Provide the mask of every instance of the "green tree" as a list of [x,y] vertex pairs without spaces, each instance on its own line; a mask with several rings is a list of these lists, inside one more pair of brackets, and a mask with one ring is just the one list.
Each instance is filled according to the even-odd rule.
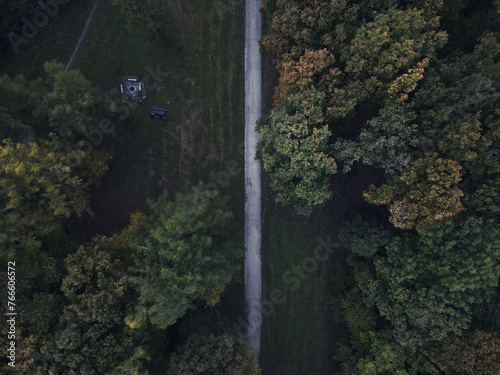
[[28,81],[25,77],[21,75],[14,77],[5,76],[0,77],[0,97],[2,104],[0,108],[0,128],[5,132],[10,129],[17,128],[29,128],[33,134],[35,130],[52,131],[65,138],[83,138],[84,132],[93,130],[102,126],[102,120],[114,117],[112,111],[116,103],[110,96],[104,98],[100,96],[98,88],[85,78],[79,70],[64,71],[64,65],[55,61],[51,61],[44,64],[45,77]]
[[267,116],[263,117],[259,122],[258,127],[261,137],[258,152],[258,157],[262,162],[264,170],[269,173],[271,180],[271,186],[277,193],[277,201],[283,204],[292,204],[300,215],[309,215],[315,206],[323,203],[330,198],[329,179],[336,171],[336,164],[333,158],[328,155],[330,131],[324,117],[324,95],[316,90],[309,90],[289,96]]
[[224,334],[216,336],[212,333],[201,332],[192,334],[184,345],[180,347],[178,351],[172,355],[167,375],[188,375],[195,374],[218,375],[259,375],[261,372],[258,366],[255,355],[251,347],[249,347],[244,337],[230,334]]
[[22,113],[29,114],[36,105],[37,103],[47,91],[45,84],[41,78],[34,79],[28,81],[24,75],[21,74],[13,77],[6,75],[0,76],[0,95],[2,106],[10,111],[10,113]]
[[351,333],[354,337],[359,338],[360,333],[371,331],[375,331],[379,317],[378,311],[372,306],[367,306],[364,302],[362,293],[356,285],[345,293],[342,299],[341,306],[344,318],[344,320],[347,324]]
[[[385,248],[385,253],[379,253],[373,260],[373,266],[358,259],[354,264],[358,267],[357,283],[368,303],[375,304],[381,315],[389,320],[398,332],[407,332],[398,338],[402,342],[412,337],[412,333],[434,340],[443,340],[450,334],[459,334],[469,326],[473,311],[473,307],[491,298],[498,283],[499,270],[495,268],[497,260],[500,255],[500,231],[493,221],[487,221],[478,217],[468,217],[462,222],[451,222],[426,230],[420,231],[418,236],[412,232],[405,232],[393,238]],[[362,268],[357,265],[364,264]]]
[[101,121],[112,116],[111,111],[113,105],[103,98],[99,97],[98,88],[85,78],[79,70],[71,70],[65,73],[63,64],[58,63],[54,61],[44,63],[44,69],[47,76],[47,83],[53,87],[54,92],[46,92],[34,111],[33,112],[34,117],[40,121],[46,121],[50,129],[54,129],[61,137],[83,137],[82,133],[99,127]]
[[497,217],[500,213],[500,208],[499,204],[500,200],[500,192],[499,188],[500,184],[500,176],[497,175],[479,184],[469,182],[466,187],[466,205],[468,209],[473,209],[490,217]]
[[356,215],[351,221],[343,225],[339,232],[338,238],[342,245],[351,253],[360,256],[369,257],[373,255],[383,247],[388,244],[391,238],[391,233],[387,230],[378,222],[374,218],[364,219],[361,215]]
[[25,136],[32,135],[37,127],[37,123],[33,119],[31,115],[33,111],[42,100],[43,96],[46,92],[46,88],[41,78],[29,81],[22,75],[18,75],[14,77],[4,75],[0,77],[0,135],[1,139],[23,135]]
[[136,341],[136,332],[125,325],[124,319],[131,310],[133,301],[137,298],[120,260],[114,260],[104,251],[100,249],[99,240],[97,240],[88,247],[81,247],[66,259],[67,276],[62,281],[62,291],[67,301],[60,319],[53,339],[49,339],[41,349],[41,355],[34,367],[38,373],[91,374],[109,373],[115,367],[116,363],[132,355]]
[[371,119],[362,130],[357,141],[353,141],[340,139],[335,143],[336,157],[344,162],[343,172],[349,172],[354,162],[361,160],[365,164],[385,169],[385,173],[394,173],[402,171],[410,161],[413,148],[417,143],[417,125],[412,122],[416,116],[413,112],[409,112],[403,106],[390,106],[382,109],[378,117]]
[[342,348],[344,352],[342,359],[346,360],[343,364],[341,374],[350,375],[436,375],[440,374],[429,361],[419,353],[407,347],[403,347],[394,340],[392,333],[388,330],[383,330],[379,331],[370,331],[360,332],[360,336],[359,340],[355,345],[358,351],[357,353],[351,353],[347,347]]
[[[498,85],[495,81],[500,77],[494,71],[500,68],[496,61],[498,54],[485,53],[481,42],[473,53],[464,56],[459,59],[452,59],[440,62],[437,68],[430,70],[423,84],[410,104],[410,108],[417,113],[417,121],[420,126],[419,142],[424,150],[438,150],[446,157],[460,162],[475,179],[479,179],[486,175],[500,172],[500,163],[496,157],[497,147],[495,141],[500,135],[500,118],[497,110],[499,102]],[[498,45],[485,38],[485,43],[489,47],[498,49]],[[483,52],[483,57],[477,56]]]
[[207,189],[200,184],[190,188],[185,194],[177,193],[174,201],[169,201],[166,192],[152,205],[152,212],[148,219],[146,230],[132,241],[137,253],[134,270],[137,275],[132,279],[139,289],[142,312],[146,312],[153,324],[160,328],[165,328],[175,323],[189,308],[193,307],[195,299],[200,299],[211,305],[215,294],[220,293],[239,269],[242,250],[231,238],[229,231],[232,214],[226,210],[227,199],[220,197],[218,191]]
[[[360,374],[366,375],[385,374],[429,374],[438,375],[437,371],[430,362],[415,349],[404,347],[396,341],[392,332],[381,320],[375,306],[365,304],[362,293],[356,285],[345,293],[341,303],[344,319],[348,326],[351,334],[349,339],[345,338],[339,342],[336,359],[343,362],[341,374],[349,375]],[[378,330],[381,327],[386,327]]]

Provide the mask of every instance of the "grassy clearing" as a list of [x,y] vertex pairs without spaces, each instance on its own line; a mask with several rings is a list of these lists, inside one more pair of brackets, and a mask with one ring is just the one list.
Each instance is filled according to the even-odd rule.
[[[138,25],[130,31],[125,26],[117,9],[108,2],[104,3],[96,18],[94,27],[74,66],[106,91],[117,88],[123,75],[137,75],[144,79],[149,89],[148,99],[142,104],[129,110],[125,120],[116,124],[115,136],[105,139],[105,147],[113,150],[114,160],[94,203],[95,219],[105,218],[108,212],[119,213],[112,226],[105,221],[97,224],[106,231],[123,225],[130,211],[144,209],[147,197],[155,197],[164,189],[174,192],[180,190],[186,182],[214,182],[222,191],[230,193],[236,217],[235,228],[240,234],[243,223],[243,158],[238,146],[242,143],[244,126],[242,53],[243,47],[243,2],[239,1],[228,7],[217,0],[209,1],[195,0],[189,2],[173,1],[169,19],[172,24],[167,41]],[[150,120],[149,113],[152,103],[169,108],[168,121]]]
[[[211,182],[223,193],[229,194],[234,216],[234,234],[243,241],[244,205],[244,165],[242,149],[244,137],[244,87],[243,50],[244,42],[243,1],[236,1],[230,6],[217,0],[192,0],[188,2],[172,0],[171,27],[167,40],[151,33],[139,25],[130,31],[123,25],[119,12],[108,2],[102,4],[92,31],[75,64],[90,79],[106,91],[115,89],[124,75],[137,75],[145,80],[149,93],[145,102],[130,110],[124,121],[117,123],[114,136],[107,135],[102,146],[113,151],[114,157],[109,170],[92,202],[95,219],[81,223],[90,232],[110,232],[127,225],[130,212],[147,209],[146,199],[157,197],[165,188],[171,193],[182,190],[185,183]],[[223,297],[222,307],[225,313],[234,319],[244,314],[243,285],[233,282]],[[167,120],[153,120],[148,116],[152,104],[164,106],[169,110]]]
[[[270,200],[265,204],[263,243],[263,257],[264,299],[270,300],[274,290],[282,291],[286,299],[281,303],[274,304],[274,308],[268,308],[269,304],[264,303],[263,339],[263,368],[266,374],[332,374],[333,360],[332,360],[334,340],[338,327],[333,326],[332,315],[328,302],[333,290],[333,271],[338,255],[334,253],[325,261],[315,262],[311,260],[320,238],[326,242],[330,232],[327,217],[314,217],[306,220],[296,216],[291,209],[280,207]],[[325,251],[321,249],[320,254],[324,255]]]
[[[93,200],[94,219],[88,218],[78,223],[89,233],[104,233],[119,229],[127,223],[129,213],[147,207],[146,198],[156,198],[164,189],[174,192],[182,189],[186,182],[214,182],[222,191],[230,193],[236,217],[235,229],[239,234],[243,225],[243,156],[240,147],[243,143],[244,121],[243,49],[244,37],[243,18],[244,2],[240,0],[193,0],[188,2],[171,0],[171,13],[167,17],[171,25],[167,40],[149,32],[141,24],[128,31],[117,8],[108,1],[103,2],[99,8],[91,30],[73,66],[80,69],[84,75],[102,89],[103,93],[117,88],[123,75],[133,74],[145,79],[151,89],[148,98],[143,105],[132,107],[124,103],[119,109],[126,119],[114,122],[115,130],[114,135],[105,135],[102,147],[112,151],[114,158],[109,172]],[[21,45],[19,54],[11,53],[0,60],[0,72],[10,74],[24,73],[30,78],[43,74],[43,62],[54,59],[66,63],[74,48],[93,5],[94,1],[80,1],[61,6],[58,14],[26,45]],[[168,121],[150,120],[149,113],[152,103],[169,108]]]
[[[37,33],[32,38],[28,38],[28,43],[18,45],[19,51],[17,54],[10,50],[0,59],[0,72],[3,74],[8,74],[12,75],[21,73],[30,78],[34,78],[43,74],[43,62],[55,59],[66,64],[69,59],[93,6],[94,1],[73,1],[65,5],[61,5],[56,15],[48,21],[44,27],[39,28]],[[22,36],[21,32],[17,32],[18,36]],[[33,21],[29,16],[28,21]]]
[[[275,202],[266,177],[264,181],[263,245],[262,250],[263,266],[263,299],[272,299],[274,289],[282,291],[286,297],[283,303],[274,304],[274,311],[267,313],[270,309],[264,307],[264,313],[262,347],[262,364],[264,374],[303,375],[329,375],[338,370],[339,364],[332,359],[336,352],[336,342],[346,334],[346,328],[339,321],[339,313],[340,295],[346,286],[347,279],[345,258],[346,254],[339,248],[335,248],[329,257],[323,261],[318,261],[316,270],[308,257],[314,257],[319,238],[326,243],[329,236],[331,243],[336,243],[338,230],[344,222],[350,220],[354,213],[373,210],[362,200],[362,191],[367,189],[370,181],[377,180],[374,169],[363,166],[346,175],[338,174],[332,178],[333,195],[332,200],[322,207],[315,210],[309,218],[300,217],[289,207],[284,208]],[[326,253],[323,249],[318,249],[320,258]],[[301,269],[301,276],[295,271],[299,265]]]

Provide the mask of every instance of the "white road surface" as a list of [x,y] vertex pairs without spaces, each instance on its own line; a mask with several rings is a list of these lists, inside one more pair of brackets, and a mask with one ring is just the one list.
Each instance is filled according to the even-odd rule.
[[261,168],[259,163],[255,158],[256,147],[260,139],[256,129],[256,121],[260,118],[262,109],[262,89],[261,58],[258,42],[262,34],[262,17],[259,11],[262,2],[256,0],[246,0],[245,27],[245,235],[245,287],[247,314],[247,337],[249,345],[253,347],[258,358],[260,350],[262,315],[261,311],[262,291],[261,266]]

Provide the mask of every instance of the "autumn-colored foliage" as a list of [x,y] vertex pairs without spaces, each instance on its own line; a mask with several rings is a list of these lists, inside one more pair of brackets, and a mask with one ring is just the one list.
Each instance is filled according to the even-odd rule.
[[387,206],[391,214],[390,220],[396,228],[406,229],[424,227],[433,222],[442,222],[450,219],[464,209],[461,199],[463,193],[456,184],[461,180],[460,173],[461,167],[456,161],[440,158],[437,153],[429,154],[409,165],[402,175],[395,178],[391,184],[385,184],[378,188],[373,185],[364,194],[365,199],[370,203]]
[[264,53],[271,57],[275,64],[279,65],[284,59],[298,60],[308,50],[320,50],[325,48],[335,55],[341,46],[351,37],[358,21],[356,18],[359,7],[346,0],[332,1],[322,0],[314,2],[306,2],[298,0],[277,0],[270,26],[270,32],[262,38],[261,43]]
[[21,250],[26,251],[33,251],[40,246],[38,237],[52,232],[60,227],[61,219],[90,212],[89,191],[92,185],[97,183],[107,170],[107,162],[111,157],[104,152],[95,150],[91,154],[79,143],[77,148],[67,142],[57,138],[52,138],[23,145],[6,138],[0,146],[0,195],[2,202],[0,206],[0,252]]
[[460,336],[452,336],[440,343],[430,342],[422,351],[447,374],[491,375],[500,373],[500,338],[498,334],[479,330],[474,330],[463,334]]
[[281,63],[280,68],[280,77],[279,84],[275,89],[275,105],[277,105],[286,97],[293,93],[315,87],[319,89],[325,90],[334,78],[335,76],[340,74],[339,69],[332,67],[335,62],[335,57],[326,49],[316,51],[308,50],[300,57],[298,61],[289,58]]

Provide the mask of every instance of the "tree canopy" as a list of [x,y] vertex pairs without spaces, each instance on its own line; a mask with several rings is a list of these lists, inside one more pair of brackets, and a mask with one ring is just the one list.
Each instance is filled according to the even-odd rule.
[[80,247],[75,253],[68,256],[65,263],[69,274],[63,279],[61,290],[68,301],[60,318],[54,340],[50,340],[42,347],[41,352],[43,359],[37,369],[39,373],[47,372],[74,374],[80,373],[93,374],[109,373],[114,367],[116,362],[133,351],[134,339],[134,332],[124,324],[124,319],[131,308],[133,292],[129,279],[120,267],[119,261],[112,259],[106,252],[102,251],[98,243],[88,248]]
[[495,267],[500,254],[499,230],[495,223],[478,217],[469,217],[460,223],[452,222],[420,231],[418,235],[408,232],[393,237],[385,247],[380,248],[375,258],[362,260],[355,257],[350,260],[358,270],[357,282],[367,302],[376,306],[383,317],[387,318],[398,331],[414,332],[434,340],[443,340],[450,334],[459,334],[469,327],[473,311],[473,306],[491,298],[498,284],[499,272]]
[[139,289],[141,304],[153,324],[160,328],[165,328],[175,323],[186,311],[194,306],[194,301],[198,299],[210,305],[217,299],[217,294],[221,293],[240,267],[242,250],[229,234],[229,230],[232,214],[226,208],[227,200],[219,195],[219,191],[207,189],[202,183],[189,189],[183,194],[177,193],[174,201],[169,201],[166,191],[151,207],[153,211],[148,218],[145,230],[134,238],[132,243],[137,253],[133,269],[136,274],[132,279]]
[[293,204],[298,213],[305,215],[309,215],[314,206],[324,203],[331,195],[329,184],[329,177],[336,172],[336,164],[333,158],[328,155],[328,143],[331,133],[324,121],[324,95],[316,90],[310,90],[290,95],[275,108],[269,116],[261,118],[258,125],[262,140],[259,145],[258,156],[262,161],[264,170],[270,174],[271,180],[271,186],[277,193],[277,201],[283,204]]
[[192,334],[184,345],[180,347],[178,351],[172,355],[167,375],[185,375],[189,374],[224,375],[234,374],[235,375],[259,375],[261,372],[256,361],[254,352],[248,345],[244,337],[230,334],[224,334],[217,336],[211,333],[202,332]]
[[48,234],[60,227],[61,219],[90,212],[89,195],[90,186],[98,182],[107,170],[108,155],[98,150],[88,154],[83,148],[75,148],[63,140],[54,137],[48,140],[43,139],[26,145],[7,139],[0,146],[0,224],[2,231],[0,238],[1,251],[4,255],[8,251],[37,249],[39,245],[39,237]]
[[457,184],[461,181],[460,173],[461,167],[456,161],[441,158],[436,154],[427,154],[422,158],[417,160],[406,168],[401,176],[395,177],[392,184],[385,184],[378,188],[371,184],[369,191],[364,193],[365,199],[370,203],[387,205],[391,214],[390,220],[396,228],[409,229],[415,227],[420,228],[425,227],[432,223],[449,220],[465,209],[460,199],[463,195]]
[[[85,139],[84,134],[103,127],[103,120],[113,118],[113,110],[116,105],[116,100],[99,95],[98,87],[85,78],[77,68],[64,72],[64,65],[55,61],[49,61],[44,64],[45,76],[28,81],[23,75],[12,77],[5,75],[0,78],[0,98],[3,102],[0,106],[0,129],[5,136],[18,135],[13,131],[29,129],[31,134],[37,133],[54,132],[64,139]],[[106,127],[105,132],[109,132]]]

